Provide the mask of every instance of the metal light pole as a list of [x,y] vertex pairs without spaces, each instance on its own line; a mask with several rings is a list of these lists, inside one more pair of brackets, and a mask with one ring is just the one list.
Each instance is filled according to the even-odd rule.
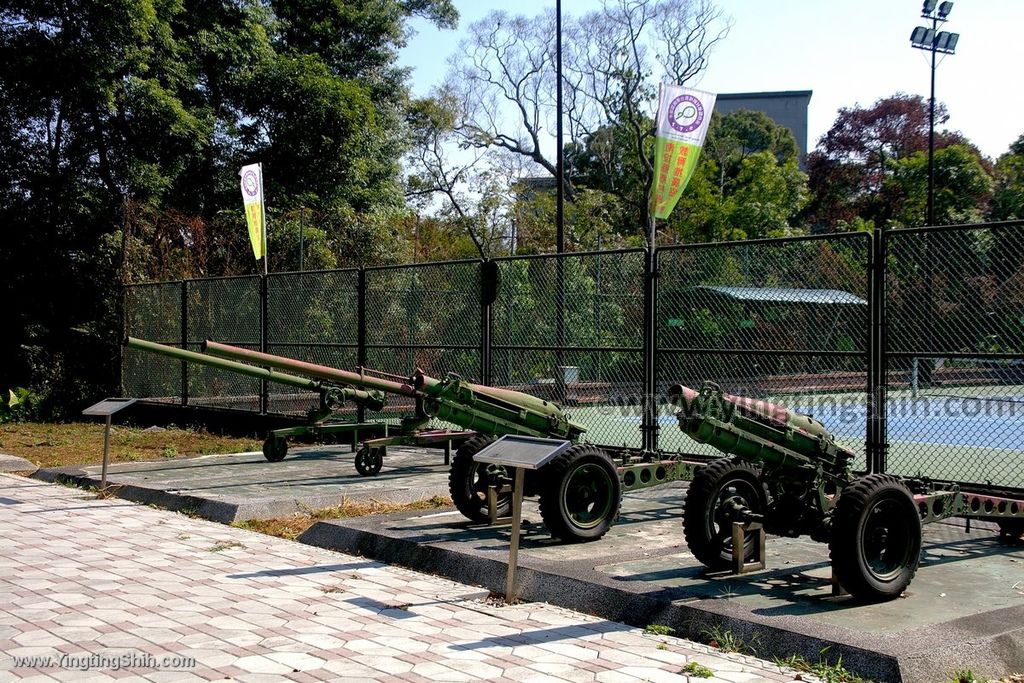
[[562,23],[561,0],[556,0],[556,146],[556,250],[558,254],[564,252],[564,160],[563,101],[562,62]]
[[[556,0],[556,146],[556,252],[561,255],[564,251],[564,179],[563,124],[562,41],[562,25],[561,0]],[[559,389],[558,401],[564,404],[566,399],[565,386],[565,360],[563,351],[565,344],[565,279],[563,258],[556,258],[556,348],[555,361],[557,377],[556,384]]]
[[927,225],[934,225],[934,149],[935,115],[935,80],[937,64],[937,54],[954,54],[960,34],[937,30],[940,23],[945,23],[954,3],[947,0],[938,4],[936,0],[924,0],[921,17],[931,21],[931,28],[919,26],[914,29],[911,36],[911,47],[931,52],[930,77],[928,174]]

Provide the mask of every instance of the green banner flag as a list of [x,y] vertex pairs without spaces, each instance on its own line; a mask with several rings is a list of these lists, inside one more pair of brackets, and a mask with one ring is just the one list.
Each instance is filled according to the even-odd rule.
[[666,220],[674,208],[696,167],[710,121],[716,98],[715,94],[678,86],[662,85],[659,98],[654,177],[652,192],[653,217]]

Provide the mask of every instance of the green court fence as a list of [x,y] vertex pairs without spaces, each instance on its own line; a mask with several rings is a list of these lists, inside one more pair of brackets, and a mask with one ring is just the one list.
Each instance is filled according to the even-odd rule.
[[[470,380],[511,388],[562,403],[588,429],[587,440],[604,445],[710,455],[680,433],[666,395],[669,385],[716,382],[729,393],[760,398],[815,415],[845,444],[860,454],[857,468],[1014,490],[1024,488],[1024,221],[665,247],[650,255],[642,249],[404,265],[141,284],[125,288],[126,334],[196,350],[206,338],[343,368],[364,366],[406,377],[417,367],[434,376],[454,372]],[[317,405],[317,396],[127,350],[122,369],[124,395],[190,405],[214,406],[263,413],[302,414]],[[413,406],[393,401],[383,419],[393,420]]]

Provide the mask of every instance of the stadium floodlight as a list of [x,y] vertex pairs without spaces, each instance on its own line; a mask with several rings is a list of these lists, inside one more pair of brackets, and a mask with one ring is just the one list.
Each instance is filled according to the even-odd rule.
[[945,23],[954,3],[948,0],[940,3],[936,0],[924,0],[922,7],[922,17],[931,21],[931,27],[921,26],[914,28],[911,35],[911,47],[931,52],[931,89],[929,105],[930,115],[928,171],[927,224],[934,225],[934,138],[935,116],[935,76],[937,64],[936,57],[938,53],[949,55],[954,54],[959,38],[959,34],[945,31],[938,31],[939,23]]
[[944,31],[940,31],[935,38],[935,48],[940,51],[947,51],[949,48],[950,39],[955,40],[954,36],[957,35]]

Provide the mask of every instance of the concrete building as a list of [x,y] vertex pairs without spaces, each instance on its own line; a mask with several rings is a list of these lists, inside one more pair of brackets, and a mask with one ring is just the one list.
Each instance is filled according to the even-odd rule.
[[777,123],[787,127],[793,132],[799,149],[801,168],[808,150],[808,108],[813,91],[790,91],[743,93],[726,93],[717,95],[715,110],[724,115],[738,110],[762,111]]

